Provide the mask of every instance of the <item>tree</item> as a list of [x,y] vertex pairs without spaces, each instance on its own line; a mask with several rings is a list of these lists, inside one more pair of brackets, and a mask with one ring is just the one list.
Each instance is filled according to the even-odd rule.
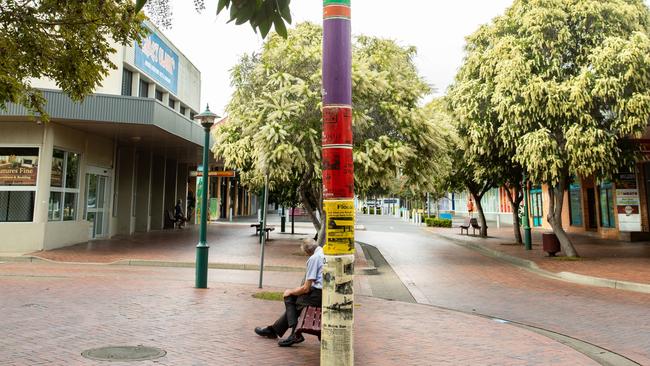
[[[232,81],[235,91],[228,107],[229,122],[216,130],[215,154],[224,160],[226,166],[238,169],[242,174],[242,181],[251,187],[260,187],[265,174],[269,174],[272,187],[291,183],[297,179],[301,201],[311,218],[315,228],[319,231],[322,198],[321,169],[321,27],[304,22],[289,32],[287,39],[274,35],[268,40],[259,54],[245,56],[232,72]],[[393,41],[361,36],[356,39],[353,56],[354,148],[355,182],[356,192],[362,195],[370,189],[390,186],[400,175],[404,177],[404,186],[414,190],[425,190],[432,186],[431,177],[439,176],[448,164],[445,140],[442,133],[446,128],[434,120],[429,119],[418,106],[418,102],[429,89],[417,72],[412,60],[416,49],[399,46]]]
[[[485,58],[490,56],[481,48],[477,48],[474,43],[469,43],[466,49],[466,56],[463,64],[456,76],[454,84],[450,86],[446,100],[456,123],[457,133],[464,151],[462,156],[464,163],[471,165],[471,171],[466,178],[473,182],[487,182],[504,188],[513,214],[513,227],[516,243],[523,243],[520,227],[519,207],[524,197],[521,186],[524,171],[521,165],[513,160],[515,151],[511,145],[502,142],[499,131],[502,126],[502,121],[497,114],[494,102],[495,86],[495,74],[497,70],[484,68],[485,63],[490,61]],[[479,208],[479,217],[484,218],[480,201],[476,200]],[[482,235],[488,233],[482,229],[487,229],[485,221],[481,225]],[[484,190],[480,189],[476,192],[480,194]]]
[[[249,23],[255,32],[259,31],[262,37],[265,38],[273,26],[277,33],[286,38],[287,34],[286,23],[291,23],[292,19],[289,6],[291,0],[218,0],[217,7],[217,14],[229,8],[230,18],[229,22],[234,22],[238,25]],[[146,8],[147,12],[153,21],[166,27],[171,26],[171,8],[169,4],[169,0],[137,0],[136,6],[138,10]],[[204,0],[193,0],[196,11],[204,10]]]
[[481,53],[483,65],[477,70],[495,86],[489,105],[500,121],[498,133],[505,148],[514,152],[513,160],[524,167],[533,183],[549,185],[549,209],[547,219],[561,243],[563,252],[568,256],[578,255],[562,225],[562,209],[564,197],[570,178],[575,175],[602,180],[612,177],[621,167],[628,166],[633,162],[633,150],[627,139],[641,136],[650,118],[650,20],[648,8],[641,0],[517,0],[504,14],[468,37],[468,53]]
[[44,121],[49,118],[44,108],[45,101],[40,92],[31,86],[31,80],[43,77],[53,79],[63,91],[74,100],[80,100],[99,86],[109,70],[116,68],[108,57],[115,52],[111,45],[113,41],[124,44],[140,41],[147,31],[142,24],[145,16],[137,13],[132,0],[91,0],[83,1],[27,0],[23,1],[9,0],[0,0],[0,108],[6,109],[8,102],[22,105],[32,113],[39,114]]

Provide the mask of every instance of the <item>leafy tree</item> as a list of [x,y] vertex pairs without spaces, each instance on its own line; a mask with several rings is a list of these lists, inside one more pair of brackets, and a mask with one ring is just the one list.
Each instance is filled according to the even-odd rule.
[[[287,30],[285,22],[290,24],[292,21],[289,5],[291,0],[218,0],[217,9],[217,14],[229,8],[230,18],[229,22],[234,22],[238,25],[243,24],[248,22],[256,33],[258,29],[262,37],[265,38],[273,26],[276,32],[283,37],[287,38]],[[171,23],[171,8],[169,4],[169,0],[137,0],[137,9],[139,10],[145,7],[150,15],[156,23],[169,27]],[[199,11],[203,10],[205,0],[193,0],[195,8]]]
[[144,16],[137,13],[132,0],[90,0],[84,1],[28,0],[23,1],[9,0],[0,0],[0,108],[6,109],[7,103],[21,104],[31,112],[40,114],[42,119],[47,120],[48,116],[44,109],[45,101],[40,92],[31,86],[31,79],[45,77],[54,80],[61,89],[74,100],[80,100],[99,86],[110,70],[115,68],[108,57],[115,52],[111,45],[113,41],[123,44],[128,44],[140,40],[147,33],[142,24]]
[[[513,215],[513,230],[517,243],[523,243],[520,227],[519,209],[524,197],[521,184],[524,171],[521,165],[513,160],[515,152],[512,146],[502,142],[499,130],[502,126],[502,121],[495,110],[494,100],[495,88],[495,76],[496,70],[484,68],[488,55],[482,50],[475,50],[470,42],[467,48],[467,54],[463,65],[456,76],[454,84],[449,88],[447,102],[456,122],[457,133],[463,147],[464,152],[462,156],[465,164],[470,164],[471,170],[466,178],[472,181],[485,182],[504,187]],[[482,235],[487,233],[483,228],[488,229],[483,221],[482,226]],[[479,207],[479,217],[483,217],[482,212],[482,207]]]
[[[321,166],[321,136],[322,132],[321,107],[322,92],[321,73],[321,27],[304,22],[290,31],[287,40],[275,35],[270,37],[259,54],[245,56],[232,72],[232,81],[235,91],[228,107],[229,122],[216,130],[215,154],[224,159],[226,166],[240,170],[243,181],[251,187],[261,186],[265,174],[269,174],[272,187],[298,182],[298,191],[303,205],[311,216],[314,226],[320,230],[320,222],[314,212],[320,212],[322,199]],[[401,47],[392,41],[362,36],[356,39],[353,55],[354,150],[355,182],[356,192],[362,194],[379,187],[389,187],[402,175],[406,189],[426,191],[433,185],[431,177],[439,176],[448,164],[444,135],[445,127],[430,118],[418,107],[419,100],[429,89],[417,72],[412,60],[416,49]]]
[[648,7],[640,0],[517,0],[504,14],[468,37],[468,54],[481,54],[482,65],[476,69],[481,78],[489,79],[494,88],[488,107],[499,119],[498,135],[506,150],[513,151],[513,161],[523,166],[533,182],[549,184],[549,208],[547,219],[561,243],[563,252],[570,257],[578,255],[562,226],[562,204],[570,177],[576,175],[602,180],[607,179],[633,161],[632,149],[625,139],[641,136],[650,118],[650,20]]

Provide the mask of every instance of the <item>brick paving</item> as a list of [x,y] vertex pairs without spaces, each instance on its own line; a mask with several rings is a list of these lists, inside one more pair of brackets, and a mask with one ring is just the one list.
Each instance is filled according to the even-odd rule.
[[[257,290],[253,271],[211,270],[210,279],[219,278],[220,282],[212,280],[207,291],[192,288],[193,270],[183,268],[167,268],[28,263],[0,263],[0,315],[0,365],[100,365],[105,363],[84,359],[79,355],[84,349],[113,345],[143,345],[164,348],[168,353],[162,359],[138,363],[148,365],[318,365],[319,343],[315,337],[308,336],[304,343],[288,349],[278,347],[273,341],[255,336],[252,331],[254,326],[269,323],[282,311],[282,304],[254,299],[250,296]],[[361,296],[357,298],[355,332],[355,360],[359,365],[596,365],[594,361],[564,345],[523,329],[482,318],[422,305],[399,303]],[[295,273],[269,273],[269,281],[279,288]],[[132,364],[112,361],[111,365]]]
[[464,235],[459,235],[459,228],[445,229],[436,228],[431,230],[457,240],[471,241],[492,249],[514,256],[533,261],[541,268],[553,272],[572,272],[580,274],[610,279],[650,284],[650,242],[623,242],[615,240],[608,240],[585,234],[569,234],[581,258],[577,261],[567,261],[557,258],[548,257],[542,250],[542,233],[548,230],[533,230],[533,249],[529,252],[520,245],[514,245],[514,234],[511,226],[505,226],[499,229],[490,227],[488,233],[491,238],[485,239]]
[[[141,233],[128,237],[118,237],[111,239],[92,241],[54,250],[29,253],[35,256],[53,261],[91,263],[110,263],[122,260],[140,260],[186,262],[194,262],[198,235],[198,226],[190,226],[189,228]],[[209,263],[243,264],[260,265],[260,247],[258,236],[253,235],[255,229],[243,224],[208,224]],[[265,246],[265,264],[302,268],[305,260],[300,248],[301,240],[310,235],[291,235],[272,232]],[[311,233],[307,230],[302,229],[303,233]]]
[[644,365],[650,365],[650,294],[579,285],[545,278],[457,245],[420,227],[404,223],[394,218],[360,216],[359,222],[366,225],[367,230],[357,232],[357,240],[376,246],[411,292],[419,303],[425,303],[512,320],[574,337],[622,354]]

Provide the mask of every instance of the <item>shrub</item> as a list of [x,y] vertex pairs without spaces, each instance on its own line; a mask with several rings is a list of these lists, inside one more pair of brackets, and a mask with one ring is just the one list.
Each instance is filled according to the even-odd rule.
[[429,218],[427,218],[425,222],[428,227],[438,227],[451,228],[452,226],[452,221],[447,219],[441,219],[433,217]]

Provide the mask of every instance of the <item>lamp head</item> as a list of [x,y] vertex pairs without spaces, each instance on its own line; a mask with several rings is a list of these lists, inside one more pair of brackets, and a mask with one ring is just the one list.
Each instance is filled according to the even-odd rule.
[[203,127],[207,129],[211,128],[214,124],[216,119],[221,117],[216,114],[210,111],[209,106],[208,104],[205,111],[195,116],[194,118],[199,121],[199,122]]

